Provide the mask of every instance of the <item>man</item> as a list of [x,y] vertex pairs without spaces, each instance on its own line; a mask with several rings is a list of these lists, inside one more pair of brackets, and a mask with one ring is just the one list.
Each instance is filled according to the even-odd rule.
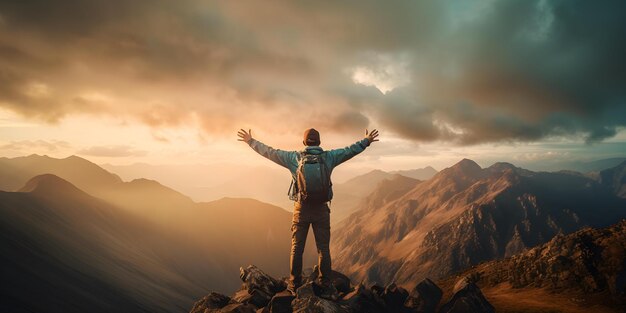
[[[303,143],[306,147],[301,151],[285,151],[272,148],[252,138],[251,130],[247,131],[241,129],[238,133],[239,140],[248,143],[257,153],[290,170],[293,178],[290,198],[295,200],[292,225],[292,242],[290,258],[290,276],[288,288],[292,293],[301,285],[302,277],[302,258],[309,227],[312,224],[318,255],[319,281],[331,298],[336,292],[330,283],[331,269],[331,260],[329,247],[330,237],[330,211],[328,203],[332,198],[332,190],[330,180],[330,175],[335,167],[362,152],[372,143],[378,141],[378,131],[374,129],[371,133],[365,130],[365,138],[345,148],[325,151],[320,147],[320,136],[318,131],[312,128],[305,131]],[[316,186],[307,185],[306,180],[317,181]],[[318,170],[307,173],[304,169],[308,166]],[[307,176],[313,176],[320,172],[318,180]],[[324,189],[321,193],[315,190]]]

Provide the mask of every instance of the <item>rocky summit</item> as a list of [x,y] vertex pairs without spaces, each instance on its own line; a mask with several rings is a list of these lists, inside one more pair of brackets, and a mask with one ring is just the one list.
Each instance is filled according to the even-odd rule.
[[426,278],[409,291],[393,283],[384,287],[379,285],[366,286],[360,283],[353,286],[348,277],[338,272],[334,272],[331,278],[332,286],[322,288],[317,282],[317,269],[304,279],[303,284],[294,294],[286,290],[287,285],[284,279],[279,280],[268,275],[252,264],[246,268],[240,268],[240,277],[243,282],[241,289],[230,297],[214,292],[207,295],[195,303],[190,313],[333,313],[427,313],[431,312],[450,313],[472,312],[477,313],[486,313],[495,312],[494,308],[486,299],[476,284],[471,279],[462,279],[456,284],[451,297],[447,302],[441,303],[443,292],[432,280]]

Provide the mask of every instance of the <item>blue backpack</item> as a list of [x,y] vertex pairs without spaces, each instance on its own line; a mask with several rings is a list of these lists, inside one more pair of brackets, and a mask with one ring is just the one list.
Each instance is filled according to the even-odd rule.
[[290,199],[302,203],[324,203],[330,201],[332,196],[330,191],[332,184],[330,178],[330,174],[322,156],[318,154],[307,154],[302,151],[296,172],[295,179],[295,189],[293,180],[290,189]]

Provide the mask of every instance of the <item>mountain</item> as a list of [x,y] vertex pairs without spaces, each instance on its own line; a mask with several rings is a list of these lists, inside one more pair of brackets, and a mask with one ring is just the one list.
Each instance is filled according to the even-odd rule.
[[90,194],[137,213],[151,216],[154,220],[158,220],[169,211],[185,207],[191,206],[195,203],[188,197],[155,181],[143,179],[137,179],[130,182],[124,182],[118,176],[107,171],[95,164],[83,158],[72,156],[62,159],[51,158],[47,156],[31,155],[26,157],[8,158],[0,158],[0,190],[14,191],[24,185],[28,180],[34,176],[45,174],[52,174],[63,178]]
[[358,209],[358,205],[366,196],[372,192],[381,181],[393,177],[393,174],[380,170],[374,170],[352,178],[345,182],[333,185],[333,199],[331,203],[331,222],[335,225],[347,217],[356,210]]
[[561,166],[561,169],[571,170],[581,172],[581,173],[596,172],[615,167],[626,161],[626,158],[621,157],[619,158],[614,158],[602,159],[591,161],[582,161],[566,163]]
[[[364,208],[370,207],[381,206],[396,199],[400,196],[412,189],[422,181],[398,174],[391,174],[378,181],[376,185],[369,190],[361,192],[360,196],[355,195],[349,199],[353,201],[349,206],[347,203],[341,202],[337,205],[333,199],[331,213],[331,222],[337,225],[341,225],[343,220]],[[344,199],[344,193],[340,193],[340,199]]]
[[[10,173],[14,181],[2,179],[5,190],[16,190],[28,180],[27,176],[33,173],[37,175],[48,173],[56,174],[90,194],[127,211],[158,226],[164,230],[183,234],[187,238],[198,241],[206,247],[230,247],[221,254],[231,256],[229,260],[218,264],[231,264],[227,269],[236,271],[241,262],[258,264],[269,270],[283,271],[288,265],[291,234],[291,213],[272,205],[246,199],[224,199],[201,203],[197,203],[185,195],[153,180],[145,179],[136,179],[126,183],[116,175],[108,172],[97,165],[82,158],[73,156],[63,159],[56,159],[45,156],[31,155],[31,156],[8,159],[4,158],[0,159],[0,178]],[[260,238],[250,232],[266,234],[270,232],[278,238],[272,245],[268,253],[254,249],[237,249]],[[305,256],[305,264],[311,264],[316,259],[314,245],[307,245]],[[268,185],[266,181],[248,179],[249,187]],[[256,217],[247,224],[236,225],[252,215]],[[251,231],[244,236],[236,233],[242,232],[241,225]],[[257,262],[254,257],[269,260],[266,262]],[[225,236],[233,239],[220,241]],[[218,209],[222,206],[229,210]],[[242,254],[232,253],[239,250]],[[255,250],[257,254],[248,253]],[[79,169],[79,173],[71,169]],[[230,289],[235,286],[225,286]]]
[[431,177],[431,170],[437,173],[431,166],[423,169],[408,170],[404,171],[387,172],[380,170],[374,170],[355,177],[343,183],[334,185],[333,187],[334,195],[331,205],[332,218],[331,222],[336,225],[349,216],[363,207],[363,202],[375,189],[380,188],[380,184],[387,180],[395,181],[394,186],[398,188],[396,192],[406,189],[408,185],[410,188],[422,180],[414,177]]
[[232,174],[238,172],[226,172],[219,176],[223,181],[216,185],[197,188],[197,191],[203,193],[206,198],[239,197],[252,198],[264,201],[288,210],[292,210],[293,206],[293,201],[288,198],[288,191],[291,181],[291,176],[288,170],[270,163],[267,167],[251,167],[239,174]]
[[[139,178],[145,178],[158,181],[187,195],[197,202],[213,201],[225,197],[252,198],[290,210],[294,204],[287,198],[287,192],[290,182],[290,174],[286,169],[269,162],[264,166],[255,166],[247,164],[240,164],[222,163],[213,165],[207,164],[167,165],[133,164],[124,166],[107,164],[100,165],[105,169],[120,176],[124,180],[128,181]],[[263,178],[264,184],[257,184],[259,178]]]
[[567,234],[586,226],[599,227],[611,224],[626,216],[626,200],[616,197],[612,190],[587,177],[565,173],[532,172],[507,163],[498,163],[483,169],[472,160],[464,159],[450,168],[444,169],[429,180],[421,183],[392,201],[379,201],[373,193],[367,201],[372,204],[354,213],[338,226],[333,236],[334,266],[358,280],[375,281],[387,281],[392,279],[400,283],[414,283],[426,277],[440,278],[484,261],[510,256],[547,241],[559,233]]
[[608,188],[612,189],[618,197],[626,198],[626,161],[622,162],[622,163],[615,167],[601,171],[597,174],[597,179],[600,183]]
[[[215,269],[230,273],[237,272],[240,265],[253,262],[264,268],[273,275],[281,275],[289,270],[289,256],[291,245],[291,228],[292,214],[278,207],[252,199],[224,198],[216,201],[197,204],[194,209],[184,213],[172,220],[172,224],[188,239],[204,247],[223,247],[223,255],[229,259]],[[317,263],[317,255],[313,239],[312,230],[310,230],[304,256],[304,266],[311,266]],[[225,285],[231,289],[237,286]]]
[[583,173],[588,173],[597,172],[614,167],[625,161],[626,161],[626,157],[613,157],[615,158],[610,158],[590,160],[564,160],[560,158],[542,158],[535,160],[519,160],[519,165],[535,171],[548,171],[552,172],[559,171],[573,171]]
[[75,156],[59,159],[43,156],[32,154],[34,155],[12,158],[0,157],[0,190],[9,191],[14,191],[20,188],[30,179],[35,176],[43,174],[53,174],[66,179],[81,189],[91,193],[104,186],[109,186],[123,182],[117,175],[108,172],[97,165],[82,158]]
[[198,247],[190,245],[119,208],[93,197],[55,175],[48,174],[34,177],[18,192],[0,192],[0,232],[3,238],[0,242],[0,261],[3,270],[1,307],[3,312],[172,312],[185,310],[190,300],[205,292],[208,281],[221,281],[223,273],[212,271],[207,253],[199,253]]
[[436,174],[437,174],[437,170],[430,166],[426,166],[428,167],[423,168],[408,170],[402,170],[390,172],[393,174],[399,174],[404,176],[413,178],[419,180],[427,180],[431,178]]
[[[277,207],[254,200],[226,198],[208,203],[192,203],[183,207],[172,207],[156,220],[92,196],[60,177],[48,173],[32,178],[17,192],[0,192],[0,228],[4,238],[1,244],[1,260],[3,271],[3,306],[13,312],[31,311],[42,312],[81,312],[85,311],[160,312],[184,311],[194,298],[210,289],[230,292],[239,287],[237,283],[225,277],[238,272],[239,265],[254,262],[261,264],[272,274],[287,273],[291,235],[291,213]],[[138,180],[118,186],[126,186],[131,199],[138,200],[143,197],[159,199],[159,194],[151,194],[151,190],[170,190],[151,180]],[[304,265],[309,266],[315,263],[314,245],[308,245]],[[175,197],[174,202],[186,200]]]
[[[268,163],[268,166],[251,166],[244,164],[226,164],[215,166],[199,164],[189,165],[161,165],[135,164],[123,166],[118,166],[107,164],[102,165],[103,168],[118,175],[125,180],[131,180],[141,177],[158,181],[179,191],[197,201],[211,201],[224,197],[239,197],[252,198],[290,210],[293,206],[293,202],[287,198],[287,192],[291,179],[289,173],[283,168]],[[375,170],[352,177],[351,171],[340,170],[333,173],[333,181],[343,181],[347,176],[352,178],[342,183],[338,183],[333,186],[335,196],[332,204],[334,216],[332,220],[334,224],[349,214],[355,206],[371,192],[382,179],[389,178],[396,174],[423,180],[430,178],[437,171],[430,167],[419,169],[391,172]],[[257,178],[263,178],[263,184],[257,183]]]
[[[626,308],[626,219],[603,229],[585,228],[568,235],[559,234],[546,243],[509,258],[482,263],[461,273],[460,277],[478,277],[481,288],[499,312],[578,312],[582,309],[589,312],[624,312]],[[440,286],[445,287],[454,284],[458,277],[451,277],[440,282]]]

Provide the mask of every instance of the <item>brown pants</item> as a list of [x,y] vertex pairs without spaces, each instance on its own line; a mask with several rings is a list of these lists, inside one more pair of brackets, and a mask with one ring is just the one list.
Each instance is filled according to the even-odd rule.
[[312,226],[318,253],[318,265],[320,273],[320,280],[325,283],[329,280],[331,273],[331,259],[329,246],[330,238],[330,209],[326,203],[320,204],[301,204],[296,202],[294,208],[292,227],[292,240],[290,260],[290,281],[291,285],[300,286],[302,278],[302,258],[309,227]]

